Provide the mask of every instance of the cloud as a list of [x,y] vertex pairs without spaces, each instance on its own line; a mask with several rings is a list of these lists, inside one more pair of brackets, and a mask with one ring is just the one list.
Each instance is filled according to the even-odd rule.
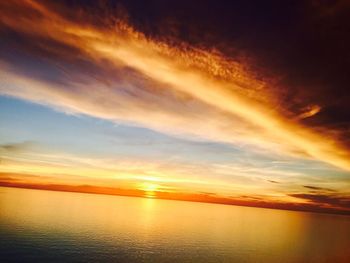
[[[1,66],[1,75],[2,83],[0,90],[2,94],[21,98],[50,106],[66,112],[90,115],[115,121],[124,121],[175,135],[196,137],[230,143],[237,145],[247,145],[281,154],[305,156],[330,164],[345,170],[350,170],[350,151],[340,144],[335,137],[323,130],[315,130],[308,128],[291,117],[287,107],[282,105],[271,89],[265,88],[270,84],[258,80],[246,68],[244,64],[211,52],[194,48],[188,45],[179,46],[148,38],[119,19],[108,27],[101,27],[69,18],[38,2],[30,0],[1,3],[1,23],[5,29],[28,38],[42,39],[56,42],[57,46],[46,46],[36,42],[34,47],[46,53],[63,56],[67,61],[66,52],[62,55],[61,50],[68,46],[72,50],[78,50],[76,57],[92,64],[103,72],[101,78],[68,72],[65,81],[25,75],[7,60]],[[311,109],[303,118],[316,114],[315,109]],[[119,71],[117,80],[113,75]]]
[[34,142],[29,141],[25,141],[25,142],[14,143],[0,144],[0,151],[3,150],[3,151],[15,153],[20,152],[26,151],[34,146]]
[[298,198],[303,199],[313,204],[322,205],[320,206],[328,205],[332,207],[348,209],[350,209],[350,196],[339,196],[335,195],[319,194],[290,194],[290,196]]
[[313,116],[320,112],[321,108],[320,106],[316,105],[311,105],[307,107],[306,107],[304,112],[299,115],[298,118],[299,119],[305,119]]
[[320,191],[332,192],[336,190],[334,190],[329,188],[318,187],[314,186],[304,185],[303,187],[308,189]]
[[274,180],[267,180],[268,182],[276,184],[279,184],[279,182]]

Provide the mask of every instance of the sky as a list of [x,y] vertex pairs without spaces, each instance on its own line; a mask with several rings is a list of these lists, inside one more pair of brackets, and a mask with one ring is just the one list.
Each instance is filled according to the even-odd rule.
[[14,0],[0,2],[0,185],[17,187],[124,195],[288,209],[341,213],[350,213],[350,94],[348,87],[350,81],[349,22],[350,6],[349,1],[156,1],[64,1]]

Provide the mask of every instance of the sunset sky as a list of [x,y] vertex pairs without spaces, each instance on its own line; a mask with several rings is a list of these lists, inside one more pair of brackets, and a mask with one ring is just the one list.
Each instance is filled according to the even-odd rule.
[[12,0],[0,2],[0,185],[9,186],[139,196],[279,208],[350,213],[350,68],[349,1],[257,1],[253,4],[248,1],[164,1],[56,1]]

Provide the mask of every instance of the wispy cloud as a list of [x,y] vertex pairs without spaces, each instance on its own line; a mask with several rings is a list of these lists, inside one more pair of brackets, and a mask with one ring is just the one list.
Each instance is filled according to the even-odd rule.
[[335,190],[333,189],[321,187],[306,185],[302,186],[307,189],[309,189],[319,191],[334,192]]
[[0,144],[0,151],[11,152],[18,152],[27,151],[35,145],[35,143],[30,141],[26,141],[24,142],[12,143]]

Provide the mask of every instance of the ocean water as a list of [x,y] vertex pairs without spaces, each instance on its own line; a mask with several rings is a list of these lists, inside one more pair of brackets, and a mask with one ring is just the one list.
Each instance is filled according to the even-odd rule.
[[218,262],[350,262],[350,216],[345,216],[287,211],[234,206],[128,197],[20,189],[0,187],[0,262],[7,262]]

